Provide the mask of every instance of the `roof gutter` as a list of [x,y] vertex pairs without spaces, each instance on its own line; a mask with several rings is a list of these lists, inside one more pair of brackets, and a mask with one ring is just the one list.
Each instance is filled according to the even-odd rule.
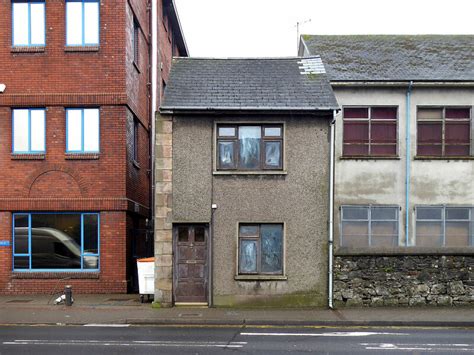
[[334,107],[260,107],[256,106],[254,107],[250,106],[246,107],[242,106],[243,107],[207,107],[185,106],[176,107],[168,106],[163,106],[159,109],[161,114],[173,114],[182,112],[203,113],[208,113],[213,111],[220,113],[228,112],[251,111],[263,112],[267,111],[272,112],[278,111],[282,112],[305,112],[312,113],[320,111],[328,111],[339,110],[340,108],[336,106]]
[[[395,87],[406,88],[407,81],[335,81],[331,80],[331,86],[334,87]],[[474,87],[474,81],[418,81],[411,86],[415,87]]]

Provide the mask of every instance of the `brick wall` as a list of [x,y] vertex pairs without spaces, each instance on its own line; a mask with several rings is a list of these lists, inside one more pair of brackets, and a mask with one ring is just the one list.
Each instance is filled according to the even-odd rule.
[[[11,217],[13,211],[95,211],[101,214],[101,267],[99,273],[12,273],[12,246],[0,247],[0,293],[49,293],[64,287],[64,283],[72,284],[76,292],[126,292],[128,280],[127,269],[130,241],[127,219],[129,215],[148,217],[149,189],[149,70],[148,39],[149,29],[147,0],[100,1],[100,46],[74,49],[65,47],[65,1],[46,1],[46,46],[39,48],[12,48],[11,1],[0,1],[0,20],[7,25],[0,28],[0,61],[2,68],[0,81],[8,87],[0,96],[0,219],[1,240],[12,240]],[[17,107],[46,107],[46,154],[13,156],[11,152],[11,109]],[[88,154],[74,155],[65,153],[66,138],[65,111],[66,107],[100,107],[100,154]],[[130,121],[133,125],[133,114],[141,121],[139,133],[139,170],[134,166],[130,154]],[[133,12],[138,19],[141,28],[138,67],[133,62],[132,36],[133,31]]]

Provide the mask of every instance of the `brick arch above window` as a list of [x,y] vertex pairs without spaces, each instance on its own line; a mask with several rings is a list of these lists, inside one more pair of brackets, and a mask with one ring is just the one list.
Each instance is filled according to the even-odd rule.
[[[51,186],[52,189],[58,182],[61,183],[61,179],[69,180],[69,184],[72,184],[70,180],[74,181],[77,188],[73,191],[78,191],[80,194],[76,196],[75,193],[69,194],[66,196],[57,196],[56,194],[53,196],[40,196],[43,197],[87,197],[89,189],[86,180],[81,177],[79,173],[72,169],[66,167],[50,164],[34,171],[30,174],[25,183],[25,187],[28,192],[28,197],[41,197],[39,196],[35,196],[34,188],[37,183],[42,183],[43,178],[48,177],[47,181]],[[60,173],[55,176],[48,175],[48,173]],[[38,188],[41,185],[37,185]]]

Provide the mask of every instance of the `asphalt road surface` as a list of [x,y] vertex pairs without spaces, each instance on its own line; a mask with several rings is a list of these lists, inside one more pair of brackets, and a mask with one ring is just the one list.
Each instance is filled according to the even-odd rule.
[[296,327],[226,327],[188,326],[136,326],[118,325],[100,326],[91,324],[84,326],[0,326],[0,354],[89,354],[268,354],[290,353],[337,354],[474,354],[474,329],[448,328],[362,328],[355,327],[345,328]]

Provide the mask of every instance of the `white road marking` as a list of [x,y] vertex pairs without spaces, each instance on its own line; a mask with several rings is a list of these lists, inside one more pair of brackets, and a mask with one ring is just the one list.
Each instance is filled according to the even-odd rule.
[[100,324],[92,323],[90,324],[85,324],[82,326],[87,327],[115,327],[119,328],[124,327],[128,327],[131,325],[129,324]]
[[310,337],[360,337],[376,335],[391,335],[400,336],[409,335],[406,333],[397,333],[375,332],[342,332],[320,333],[246,333],[244,332],[239,335],[248,336],[288,336],[305,337],[303,336]]
[[158,341],[133,341],[129,342],[109,340],[111,341],[89,340],[42,340],[32,339],[26,340],[18,339],[20,340],[8,341],[3,342],[3,345],[46,345],[69,346],[73,345],[92,346],[139,346],[162,347],[207,347],[230,348],[241,348],[248,343],[246,342],[202,342]]
[[360,345],[364,346],[366,350],[389,350],[422,351],[465,351],[474,352],[474,344],[424,344],[403,344],[381,343],[360,343]]

